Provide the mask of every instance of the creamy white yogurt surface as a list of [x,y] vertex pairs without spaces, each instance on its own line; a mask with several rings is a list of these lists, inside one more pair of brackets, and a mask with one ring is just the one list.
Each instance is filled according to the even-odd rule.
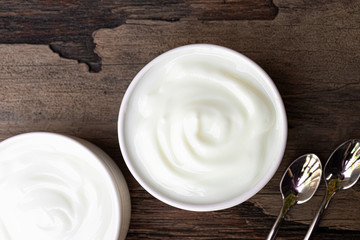
[[86,150],[82,145],[75,141],[61,135],[38,133],[20,135],[0,143],[0,239],[7,240],[96,240],[118,240],[119,208],[115,188],[105,168],[90,151]]
[[276,103],[269,95],[276,95],[258,73],[247,64],[237,53],[210,45],[200,45],[188,48],[176,49],[156,59],[141,71],[136,78],[136,85],[131,87],[131,95],[127,100],[124,115],[123,131],[125,142],[126,153],[143,184],[161,194],[164,199],[198,205],[214,204],[230,200],[252,189],[277,161],[284,145],[284,127],[285,123],[274,104],[282,104],[281,99]]

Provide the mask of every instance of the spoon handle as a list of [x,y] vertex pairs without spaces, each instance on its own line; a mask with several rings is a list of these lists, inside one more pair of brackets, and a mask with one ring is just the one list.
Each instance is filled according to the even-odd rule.
[[332,194],[329,194],[328,190],[325,196],[317,213],[312,222],[304,239],[305,240],[309,240],[314,230],[317,226],[321,218],[321,217],[326,209],[332,197],[335,193],[336,192],[332,192]]
[[276,220],[274,224],[267,237],[267,240],[274,240],[277,233],[286,213],[288,212],[289,208],[287,210],[285,207],[285,203],[282,207],[282,208],[279,215]]

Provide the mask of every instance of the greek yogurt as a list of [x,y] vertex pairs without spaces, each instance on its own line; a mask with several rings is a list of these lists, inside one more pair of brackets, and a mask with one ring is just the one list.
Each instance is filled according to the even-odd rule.
[[216,204],[227,202],[226,207],[238,203],[236,198],[250,192],[247,197],[255,194],[254,189],[258,191],[264,177],[269,180],[280,162],[284,149],[286,137],[286,118],[281,99],[271,81],[265,73],[255,64],[243,56],[231,50],[211,45],[191,45],[170,51],[157,58],[145,67],[135,78],[124,98],[120,112],[119,132],[122,151],[130,169],[140,183],[153,195],[174,206],[191,210],[209,210],[209,208],[199,208],[194,206],[211,206],[210,211],[225,207]]
[[[20,135],[6,140],[0,144],[0,239],[9,240],[25,240],[29,239],[44,240],[116,240],[125,238],[124,233],[119,233],[120,224],[128,224],[128,219],[124,219],[120,216],[128,213],[129,209],[120,209],[119,192],[112,179],[106,160],[101,151],[92,145],[93,151],[84,146],[90,143],[81,143],[77,140],[62,135],[46,133],[32,133]],[[129,201],[127,189],[123,189],[123,201]]]

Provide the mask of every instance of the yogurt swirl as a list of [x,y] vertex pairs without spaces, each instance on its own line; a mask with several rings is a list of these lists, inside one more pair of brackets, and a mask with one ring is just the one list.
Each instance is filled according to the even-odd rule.
[[124,131],[127,149],[130,158],[135,160],[135,167],[144,178],[149,179],[150,185],[169,198],[194,204],[210,204],[225,201],[247,191],[259,181],[259,177],[271,167],[271,161],[265,161],[265,158],[274,158],[278,150],[269,147],[280,143],[282,134],[280,125],[284,125],[277,116],[274,104],[270,99],[266,90],[256,78],[252,76],[231,56],[212,48],[193,48],[171,53],[152,64],[138,75],[141,79],[133,89],[127,105],[124,124]]
[[43,138],[41,134],[35,140],[25,134],[1,143],[0,148],[0,190],[2,194],[0,200],[0,239],[9,240],[23,240],[27,239],[46,240],[82,240],[86,239],[91,240],[116,240],[118,235],[119,215],[119,210],[116,193],[110,178],[101,164],[95,160],[93,155],[79,144],[62,136],[52,135]]

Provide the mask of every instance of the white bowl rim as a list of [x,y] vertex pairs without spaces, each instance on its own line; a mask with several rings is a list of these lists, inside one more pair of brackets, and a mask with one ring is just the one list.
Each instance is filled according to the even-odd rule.
[[[122,204],[119,190],[115,182],[116,181],[113,177],[111,171],[103,160],[95,153],[99,150],[107,155],[107,154],[98,147],[90,142],[84,139],[64,134],[49,132],[36,131],[38,132],[27,132],[12,136],[0,142],[0,145],[7,144],[18,141],[24,138],[31,138],[32,136],[39,137],[54,137],[63,141],[67,141],[70,143],[75,145],[91,155],[95,161],[97,161],[102,167],[103,173],[110,179],[111,187],[114,191],[117,204],[116,203],[117,209],[117,213],[116,222],[117,222],[115,240],[120,240],[123,234],[120,232],[123,223],[128,225],[124,227],[127,229],[129,224],[129,221],[122,222],[122,214],[126,214],[123,209],[121,209]],[[126,189],[127,185],[125,181]],[[121,176],[123,174],[120,172]],[[89,144],[85,145],[84,143]]]
[[[123,97],[119,111],[118,126],[118,133],[119,143],[124,160],[131,173],[141,186],[148,192],[160,201],[177,208],[185,210],[202,212],[207,211],[217,211],[235,206],[251,198],[265,186],[269,182],[276,172],[282,160],[285,151],[287,139],[287,117],[283,101],[273,81],[261,67],[249,58],[242,54],[234,50],[222,46],[211,44],[191,44],[178,47],[165,52],[155,58],[144,66],[133,79],[129,85]],[[242,194],[236,197],[223,202],[207,204],[194,204],[181,202],[165,196],[152,188],[138,173],[131,160],[125,145],[125,135],[123,131],[125,115],[128,103],[137,84],[142,78],[143,74],[147,72],[152,66],[159,62],[170,54],[186,49],[197,48],[216,48],[223,51],[237,55],[239,57],[256,70],[258,74],[262,77],[263,81],[268,83],[273,94],[271,97],[276,106],[275,107],[283,121],[282,130],[283,136],[281,140],[279,151],[276,157],[268,171],[259,181],[254,187]]]

